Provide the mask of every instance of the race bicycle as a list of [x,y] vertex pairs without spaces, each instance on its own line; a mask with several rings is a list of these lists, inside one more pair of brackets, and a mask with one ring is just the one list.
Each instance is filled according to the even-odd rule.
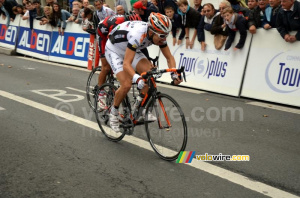
[[[181,151],[184,151],[187,143],[187,126],[184,114],[179,104],[169,95],[159,92],[157,89],[155,81],[157,78],[161,77],[163,73],[170,72],[177,72],[181,78],[182,73],[185,81],[184,66],[180,69],[174,69],[152,70],[141,74],[141,76],[148,85],[149,89],[136,111],[132,112],[131,102],[128,94],[119,106],[119,119],[121,132],[114,132],[109,126],[109,116],[111,108],[113,104],[115,93],[118,88],[112,83],[104,83],[97,91],[97,97],[100,90],[105,92],[106,108],[101,111],[96,111],[95,113],[98,124],[101,130],[108,139],[115,142],[122,140],[125,135],[132,135],[136,126],[140,125],[144,125],[148,140],[156,153],[164,160],[171,161],[177,159]],[[148,119],[149,112],[156,117],[155,121]],[[97,110],[97,98],[96,96],[94,104]],[[142,116],[144,110],[145,112],[144,117]]]
[[[86,95],[88,103],[90,107],[94,112],[95,110],[94,101],[96,89],[96,85],[98,84],[98,78],[101,71],[101,66],[97,66],[99,67],[95,67],[89,74],[86,86]],[[118,87],[119,85],[117,79],[115,78],[113,73],[112,71],[112,69],[106,79],[106,83],[112,83],[116,86]],[[149,58],[153,65],[157,66],[159,56],[158,58],[158,56],[154,58],[154,59],[150,57]],[[134,87],[132,87],[133,92],[135,91]],[[133,94],[135,94],[134,92]]]

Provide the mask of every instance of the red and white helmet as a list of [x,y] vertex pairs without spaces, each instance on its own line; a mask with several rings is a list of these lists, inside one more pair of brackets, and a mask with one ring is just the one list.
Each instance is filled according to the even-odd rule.
[[161,34],[168,34],[172,29],[172,24],[169,18],[166,16],[162,14],[158,13],[152,12],[149,17],[148,20],[148,27],[153,31],[156,33]]

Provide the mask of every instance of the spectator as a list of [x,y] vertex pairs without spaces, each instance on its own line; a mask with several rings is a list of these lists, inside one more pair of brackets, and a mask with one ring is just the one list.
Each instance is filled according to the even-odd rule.
[[14,0],[0,0],[1,5],[2,3],[2,8],[1,6],[2,13],[5,13],[5,16],[8,17],[7,20],[7,27],[9,24],[9,22],[14,20],[16,15],[14,14],[12,9],[13,9],[14,6],[17,6],[17,2]]
[[64,34],[65,29],[67,24],[66,21],[71,15],[69,12],[63,9],[61,9],[59,4],[57,3],[53,3],[53,18],[55,22],[57,25],[59,34],[63,36]]
[[110,8],[111,7],[107,4],[103,4],[104,7]]
[[19,13],[22,17],[24,14],[23,8],[24,10],[23,5],[18,4],[16,7],[17,9],[18,15]]
[[[166,6],[168,7],[165,7],[165,11],[166,15],[171,20],[172,24],[172,30],[173,42],[173,46],[175,46],[176,42],[180,46],[185,35],[185,29],[183,25],[182,24],[181,20],[181,16],[177,14],[175,14],[174,8],[170,6]],[[178,43],[176,37],[177,29],[180,28],[181,30],[181,32],[179,36]]]
[[[247,3],[248,7],[248,8],[250,11],[257,7],[258,4],[258,0],[248,0],[248,5]],[[250,15],[250,12],[249,13]]]
[[158,11],[159,10],[158,7],[158,0],[151,0],[151,2],[155,7]]
[[154,5],[150,2],[147,1],[149,0],[139,0],[142,2],[143,6],[145,6],[148,10],[152,10],[152,12],[158,12],[158,10],[155,5]]
[[115,12],[111,9],[107,7],[103,6],[103,1],[101,0],[95,0],[94,3],[94,4],[96,8],[96,13],[99,19],[99,21],[101,21],[105,19],[106,17],[115,15]]
[[[84,7],[79,11],[79,16],[75,21],[75,23],[81,24],[83,20],[83,16],[82,18],[84,12],[84,8],[86,8],[89,4],[89,0],[83,0],[82,6]],[[81,4],[79,1],[79,6],[80,8],[80,4]]]
[[126,0],[116,0],[115,7],[118,8],[116,7],[120,5],[121,6],[122,6],[125,12],[128,13],[129,10],[128,9],[126,2]]
[[201,6],[202,0],[194,0],[194,9],[198,11],[200,14],[203,8],[203,6]]
[[244,45],[247,37],[247,24],[246,19],[242,16],[234,12],[232,8],[226,8],[223,12],[223,13],[228,30],[228,38],[225,45],[225,50],[227,51],[231,46],[233,41],[234,41],[236,33],[236,31],[239,31],[240,35],[240,38],[238,44],[235,46],[234,51],[243,48]]
[[244,17],[248,18],[249,14],[249,9],[248,9],[246,4],[241,3],[241,1],[239,0],[228,0],[230,3],[232,7],[232,8],[234,11],[235,12],[244,16]]
[[[178,14],[181,15],[182,19],[182,23],[185,28],[186,40],[186,48],[190,47],[192,50],[194,43],[197,33],[196,29],[199,23],[201,16],[199,12],[189,6],[187,0],[179,0],[178,3]],[[189,38],[189,29],[191,28],[195,28],[195,30],[193,36],[191,40]]]
[[40,0],[33,0],[33,5],[35,6],[37,14],[37,16],[43,16],[44,14],[43,7],[41,5]]
[[125,15],[125,11],[122,5],[118,5],[116,8],[116,13],[119,15]]
[[[12,10],[15,15],[19,14],[18,11],[17,6],[14,6]],[[0,9],[2,6],[2,4],[0,4]],[[1,11],[0,14],[1,16]],[[22,9],[22,11],[23,11],[23,10]]]
[[[288,42],[292,43],[296,41],[300,41],[300,2],[293,0],[282,0],[281,3],[282,9],[279,10],[277,18],[277,29],[280,34],[285,41]],[[290,35],[289,31],[297,31],[296,35]]]
[[149,15],[150,17],[151,12],[156,12],[151,9],[153,8],[148,7],[150,8],[147,8],[143,5],[141,1],[136,1],[138,2],[134,3],[133,8],[134,12],[138,14],[139,14],[140,18],[141,16],[142,21],[147,22],[148,20]]
[[97,27],[98,23],[100,22],[96,12],[94,9],[89,6],[88,5],[85,9],[84,7],[84,19],[82,24],[82,28],[85,32],[86,31],[91,34],[96,35]]
[[200,42],[202,51],[205,51],[207,43],[206,45],[205,41],[205,35],[204,30],[209,31],[211,30],[213,22],[216,19],[214,18],[220,14],[220,13],[216,11],[213,5],[214,4],[208,3],[203,6],[203,10],[202,10],[204,14],[201,19],[199,24],[197,28],[198,40]]
[[44,17],[41,18],[40,25],[44,25],[48,23],[52,26],[55,27],[56,25],[56,24],[53,18],[53,11],[52,7],[48,6],[45,6],[44,9],[44,15],[45,13]]
[[25,20],[29,19],[30,27],[31,30],[33,30],[33,21],[37,16],[37,12],[35,7],[29,0],[26,5],[27,11],[22,18],[24,20]]
[[73,2],[72,0],[72,6],[70,7],[74,8],[72,7],[77,6],[80,10],[82,5],[78,0],[74,0]]
[[22,0],[22,4],[24,8],[25,7],[28,1],[29,1],[31,0]]
[[280,0],[269,0],[269,2],[270,6],[265,9],[265,13],[264,18],[262,23],[263,27],[263,28],[267,30],[272,28],[276,28],[276,21],[278,12],[281,6],[280,5]]
[[75,22],[79,16],[79,10],[80,10],[78,6],[73,6],[72,10],[72,14],[71,15],[68,19],[68,21],[73,22]]
[[230,8],[231,6],[230,2],[226,1],[228,0],[224,0],[220,2],[219,7],[220,14],[217,16],[216,16],[211,29],[211,34],[215,35],[220,34],[225,35],[223,36],[228,36],[228,32],[226,26],[224,15],[223,13],[226,8]]
[[214,35],[214,44],[216,49],[219,50],[222,48],[227,38],[228,34],[227,26],[225,22],[224,14],[223,13],[226,8],[230,8],[231,6],[231,5],[227,0],[223,0],[219,5],[219,9],[220,13],[218,16],[216,16],[211,29],[211,34]]
[[51,6],[53,9],[53,3],[58,2],[55,0],[46,0],[46,4],[47,6]]
[[269,0],[258,0],[258,6],[252,10],[249,14],[248,24],[249,28],[249,32],[252,34],[254,34],[256,33],[256,29],[262,27],[262,22],[265,14],[265,10],[269,5]]
[[176,0],[158,0],[158,6],[157,4],[158,10],[158,12],[165,15],[165,7],[169,6],[173,7],[174,11],[177,12],[178,8],[178,6],[176,2]]

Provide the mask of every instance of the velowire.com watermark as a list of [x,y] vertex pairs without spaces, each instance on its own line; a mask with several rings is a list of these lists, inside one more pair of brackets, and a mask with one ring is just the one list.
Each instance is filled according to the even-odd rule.
[[207,153],[206,153],[203,155],[195,155],[195,151],[182,151],[179,156],[176,162],[177,163],[191,163],[193,159],[194,159],[198,161],[236,161],[250,161],[250,156],[248,155],[224,155],[221,153],[220,153],[217,155],[210,155]]

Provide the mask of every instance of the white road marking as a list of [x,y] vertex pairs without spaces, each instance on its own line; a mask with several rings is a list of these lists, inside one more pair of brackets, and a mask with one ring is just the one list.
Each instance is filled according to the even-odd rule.
[[[268,196],[278,198],[294,198],[299,197],[292,194],[276,188],[260,182],[256,181],[252,179],[238,174],[216,166],[212,165],[208,163],[194,160],[189,164],[184,164],[206,172],[229,181],[238,185],[240,185],[246,188],[265,195]],[[0,96],[10,99],[29,106],[63,118],[73,122],[95,130],[100,131],[97,123],[93,122],[71,114],[61,111],[56,109],[28,99],[0,90]],[[143,148],[150,151],[153,151],[152,148],[148,142],[140,139],[133,136],[125,136],[124,140],[130,143]]]
[[5,108],[1,107],[0,108],[0,112],[2,110],[7,110]]
[[250,102],[246,103],[246,104],[258,106],[267,108],[281,111],[297,114],[300,114],[300,110],[292,108],[276,105],[264,103],[262,102]]
[[[70,94],[66,94],[68,93],[64,90],[50,89],[44,89],[42,90],[31,90],[31,92],[48,97],[62,102],[74,102],[79,101],[84,99],[84,97],[80,95]],[[72,97],[72,99],[63,99],[60,97]]]
[[80,90],[75,88],[69,87],[65,87],[68,89],[82,93],[86,93],[86,91]]

